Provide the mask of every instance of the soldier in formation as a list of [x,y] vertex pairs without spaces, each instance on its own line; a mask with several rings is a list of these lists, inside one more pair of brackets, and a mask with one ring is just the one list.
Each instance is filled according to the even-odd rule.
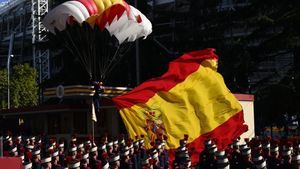
[[45,136],[37,137],[31,137],[25,138],[21,136],[13,137],[9,135],[4,137],[3,151],[3,155],[9,157],[18,157],[22,159],[23,169],[63,169],[67,168],[96,169],[166,169],[171,167],[175,169],[187,169],[191,168],[208,169],[296,169],[300,168],[300,146],[297,139],[291,140],[284,139],[278,140],[257,137],[243,140],[237,139],[233,140],[231,145],[227,147],[219,147],[216,140],[208,138],[203,143],[203,149],[199,155],[195,155],[193,148],[188,144],[189,139],[188,135],[184,135],[183,139],[180,140],[178,148],[170,152],[166,149],[167,137],[160,135],[151,143],[151,148],[146,150],[144,135],[138,136],[134,140],[126,139],[123,134],[118,138],[108,139],[107,135],[103,136],[96,144],[91,138],[83,139],[83,140],[73,136],[68,144],[64,139],[57,140],[56,138],[47,139]]
[[[94,169],[130,169],[153,168],[160,168],[158,169],[168,168],[168,153],[165,148],[166,140],[161,139],[157,139],[151,151],[145,148],[145,142],[143,134],[134,141],[130,139],[125,140],[124,135],[117,139],[108,140],[107,136],[101,138],[97,145],[90,137],[83,142],[74,136],[73,135],[68,145],[64,139],[57,140],[56,138],[47,139],[40,137],[42,139],[36,139],[36,137],[29,137],[23,140],[21,136],[14,137],[7,135],[4,140],[4,156],[11,157],[17,157],[22,158],[23,168],[28,169],[63,169],[67,168]],[[144,161],[148,161],[147,165]]]

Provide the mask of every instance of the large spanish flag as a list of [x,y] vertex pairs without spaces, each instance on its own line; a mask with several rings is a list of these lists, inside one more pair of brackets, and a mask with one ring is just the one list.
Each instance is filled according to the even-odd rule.
[[[223,149],[235,139],[248,129],[244,124],[243,111],[241,106],[235,97],[226,86],[222,77],[217,71],[217,66],[218,56],[214,53],[215,49],[206,49],[204,50],[196,51],[185,54],[170,63],[168,71],[160,77],[149,80],[143,83],[131,91],[123,95],[113,98],[114,101],[117,105],[130,137],[134,139],[137,135],[145,135],[146,146],[150,147],[149,142],[154,140],[157,135],[162,134],[168,136],[167,145],[167,149],[174,150],[179,147],[179,140],[184,138],[184,134],[188,134],[188,145],[190,150],[193,150],[192,161],[194,163],[198,162],[199,154],[204,148],[204,141],[208,138],[213,138],[217,143],[218,149]],[[171,161],[174,156],[170,155]]]

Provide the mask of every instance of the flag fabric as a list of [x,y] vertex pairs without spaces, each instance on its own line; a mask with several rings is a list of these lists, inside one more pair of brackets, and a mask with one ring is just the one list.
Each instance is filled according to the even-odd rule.
[[[204,149],[204,140],[211,138],[215,140],[219,149],[223,149],[235,139],[240,136],[243,132],[247,131],[247,127],[244,123],[243,111],[241,106],[235,97],[226,86],[222,77],[217,71],[217,65],[218,57],[215,53],[215,49],[206,49],[187,53],[169,63],[168,71],[160,77],[149,80],[143,83],[131,91],[123,95],[112,98],[118,108],[129,135],[133,140],[135,136],[144,135],[146,147],[150,148],[149,143],[155,139],[157,135],[165,135],[168,137],[167,144],[167,149],[174,153],[174,150],[179,147],[179,140],[184,138],[185,133],[189,136],[188,141],[188,146],[192,153],[192,163],[197,163],[199,159],[199,153]],[[170,160],[174,159],[174,154],[170,153]]]
[[92,108],[91,106],[92,110],[92,120],[95,122],[97,122],[97,118],[94,104],[94,100],[92,103]]

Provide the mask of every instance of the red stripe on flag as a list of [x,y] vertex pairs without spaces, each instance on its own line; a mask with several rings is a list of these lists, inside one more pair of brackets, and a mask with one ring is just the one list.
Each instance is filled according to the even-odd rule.
[[173,88],[177,84],[182,82],[192,73],[198,70],[200,65],[202,61],[209,59],[218,59],[218,56],[214,53],[215,49],[207,49],[203,50],[187,53],[183,55],[177,59],[169,63],[169,68],[167,72],[160,77],[151,79],[143,83],[137,87],[133,90],[123,95],[113,98],[113,102],[118,103],[117,107],[120,109],[132,107],[133,105],[141,103],[145,103],[157,93],[161,91],[168,91]]
[[[205,140],[209,139],[217,140],[217,143],[216,143],[218,150],[222,150],[226,149],[228,145],[232,143],[234,139],[238,138],[241,134],[247,131],[248,129],[247,125],[244,125],[244,118],[243,111],[240,111],[240,112],[233,116],[224,123],[216,128],[212,131],[207,133],[200,136],[189,144],[188,146],[191,157],[192,164],[194,165],[198,163],[199,161],[199,157],[200,153],[204,150],[204,144]],[[170,169],[174,159],[175,149],[171,149],[170,151],[169,149],[169,163]]]

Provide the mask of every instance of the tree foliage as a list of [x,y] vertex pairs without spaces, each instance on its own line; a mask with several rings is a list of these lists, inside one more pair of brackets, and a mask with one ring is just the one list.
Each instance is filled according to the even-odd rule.
[[[28,107],[33,106],[38,104],[38,86],[36,81],[37,77],[37,73],[35,69],[26,64],[22,65],[17,65],[13,66],[12,72],[10,76],[10,90],[11,108],[26,107]],[[1,93],[0,98],[1,104],[1,108],[7,108],[7,71],[5,70],[0,70],[0,87]]]
[[8,108],[7,107],[7,71],[5,70],[0,70],[0,109]]
[[38,87],[36,81],[37,77],[37,73],[35,69],[26,64],[22,65],[15,65],[13,68],[12,78],[11,83],[12,89],[11,87],[12,106],[15,107],[21,107],[32,106],[37,105],[38,101]]

